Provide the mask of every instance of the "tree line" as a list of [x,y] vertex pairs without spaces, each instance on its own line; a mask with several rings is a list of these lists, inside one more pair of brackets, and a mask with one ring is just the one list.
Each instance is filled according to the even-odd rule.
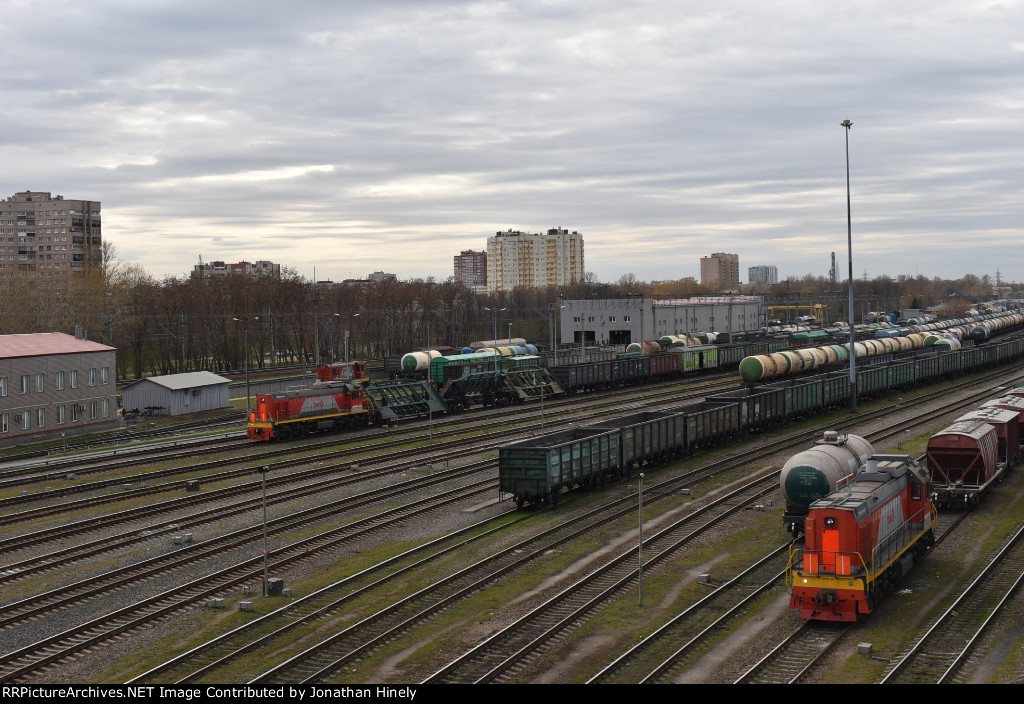
[[[559,300],[627,297],[680,298],[728,293],[686,277],[677,281],[645,282],[628,273],[614,283],[602,283],[589,273],[582,282],[562,287],[526,288],[490,294],[475,294],[452,279],[331,283],[310,281],[285,268],[280,277],[238,275],[154,279],[140,265],[117,261],[108,247],[101,268],[86,274],[57,280],[24,276],[5,276],[0,299],[0,334],[83,330],[87,338],[117,348],[118,378],[206,370],[217,372],[291,364],[310,364],[349,359],[377,358],[429,347],[461,347],[473,341],[517,337],[546,343],[553,326],[557,335]],[[865,310],[948,307],[950,313],[966,310],[973,302],[992,298],[993,288],[988,278],[968,275],[956,280],[885,275],[855,282],[858,316]],[[766,305],[817,302],[843,307],[846,287],[811,275],[774,284],[744,286],[737,292],[764,296]]]

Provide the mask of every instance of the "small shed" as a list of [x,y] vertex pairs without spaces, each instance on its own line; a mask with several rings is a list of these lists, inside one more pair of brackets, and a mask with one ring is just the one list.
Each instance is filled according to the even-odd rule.
[[228,379],[207,371],[195,372],[151,377],[133,382],[122,389],[122,407],[127,410],[136,409],[158,409],[157,414],[174,416],[229,407]]

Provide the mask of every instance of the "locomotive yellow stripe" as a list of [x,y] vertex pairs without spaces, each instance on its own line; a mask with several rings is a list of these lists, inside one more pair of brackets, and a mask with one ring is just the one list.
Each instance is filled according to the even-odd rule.
[[350,415],[360,415],[368,412],[364,409],[363,411],[353,412],[327,414],[319,416],[312,416],[287,420],[265,421],[253,421],[249,423],[249,427],[258,428],[270,428],[276,425],[281,425],[291,423],[302,422],[327,418],[331,418]]
[[793,576],[793,587],[808,588],[820,588],[831,589],[856,590],[865,591],[865,586],[863,578],[853,578],[846,576],[835,577],[814,575],[803,575],[796,572]]

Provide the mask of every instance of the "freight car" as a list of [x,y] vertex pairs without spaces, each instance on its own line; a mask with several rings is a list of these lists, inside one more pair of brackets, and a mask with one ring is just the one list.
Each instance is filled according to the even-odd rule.
[[1002,475],[1004,465],[998,461],[998,440],[995,427],[981,420],[967,420],[959,419],[929,439],[926,449],[926,461],[937,503],[948,506],[954,502],[969,505],[975,503]]
[[[1006,312],[983,317],[979,320],[962,318],[953,319],[940,323],[907,327],[911,334],[904,336],[867,339],[855,343],[855,354],[858,361],[893,355],[933,346],[943,351],[961,349],[961,340],[970,339],[981,342],[996,331],[1003,331],[1024,325],[1024,315]],[[828,365],[841,364],[849,359],[850,345],[846,343],[768,354],[753,355],[742,360],[739,366],[740,375],[744,383],[751,384],[814,371]],[[971,332],[976,327],[984,331],[976,333],[972,339]]]
[[786,530],[797,535],[803,532],[804,521],[810,506],[814,501],[836,490],[837,486],[865,463],[874,451],[870,443],[862,437],[851,434],[841,434],[835,431],[825,431],[822,438],[816,441],[815,446],[791,457],[782,468],[780,475],[780,487],[786,503],[786,508],[783,519]]
[[852,622],[874,610],[878,602],[934,544],[934,527],[937,521],[937,512],[930,495],[929,474],[912,457],[899,455],[873,455],[841,488],[812,503],[805,521],[805,540],[802,547],[791,549],[786,585],[791,588],[790,608],[797,609],[805,619]]
[[[648,413],[577,429],[566,435],[549,435],[499,448],[500,494],[512,494],[518,503],[553,503],[563,489],[600,484],[620,474],[623,467],[653,460],[648,454],[638,459],[621,448],[626,447],[621,434],[638,432],[632,426],[648,428],[652,422],[662,423],[671,413]],[[667,449],[656,444],[656,460],[688,455],[705,446],[738,439],[749,433],[782,426],[794,418],[819,415],[829,409],[848,406],[850,387],[846,372],[830,372],[707,396],[704,402],[678,409],[687,419],[684,440]],[[926,356],[898,359],[857,368],[857,391],[862,398],[880,396],[907,388],[930,384],[952,375],[978,371],[987,366],[1009,362],[1024,357],[1024,340],[1018,339],[946,352],[931,352]],[[618,428],[614,455],[594,458],[595,448],[583,441]],[[603,383],[612,377],[594,377],[597,367],[576,372],[576,377],[559,380],[577,389],[586,385]],[[657,430],[656,437],[668,437]]]
[[699,402],[674,411],[644,412],[592,425],[530,439],[499,448],[499,496],[510,494],[520,508],[527,503],[556,505],[562,490],[596,487],[630,474],[638,466],[688,456],[700,448],[732,440],[740,432],[736,405],[718,407]]
[[1003,478],[1004,474],[1018,464],[1024,455],[1024,399],[1011,395],[986,402],[981,407],[963,415],[951,425],[931,437],[926,447],[926,462],[937,503],[943,506],[956,504],[970,506],[976,503]]

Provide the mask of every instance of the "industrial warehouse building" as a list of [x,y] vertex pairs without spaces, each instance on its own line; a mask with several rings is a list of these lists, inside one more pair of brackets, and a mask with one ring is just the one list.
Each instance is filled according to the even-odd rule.
[[195,372],[152,377],[136,381],[124,387],[122,391],[122,407],[127,410],[137,410],[154,409],[158,415],[169,415],[174,416],[229,407],[228,379],[206,371]]
[[0,336],[0,447],[57,438],[63,436],[118,427],[115,374],[115,348],[61,333],[37,333]]
[[732,333],[758,330],[764,323],[763,300],[757,296],[710,296],[685,299],[650,299],[637,296],[621,299],[564,300],[560,304],[561,318],[559,339],[562,344],[580,343],[582,337],[587,344],[627,345],[633,342],[656,340],[662,336],[696,332]]

